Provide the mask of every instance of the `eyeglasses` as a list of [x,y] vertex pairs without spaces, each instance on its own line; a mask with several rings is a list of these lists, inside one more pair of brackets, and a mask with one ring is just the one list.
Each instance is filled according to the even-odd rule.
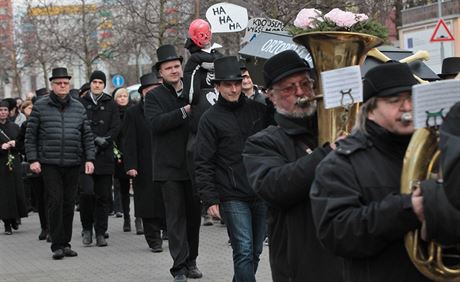
[[70,82],[66,81],[53,81],[53,84],[62,86],[66,86],[70,84]]
[[280,92],[281,94],[286,96],[291,95],[296,93],[298,86],[301,90],[305,92],[310,92],[313,88],[313,86],[314,80],[308,79],[306,79],[299,82],[293,83],[283,88],[273,88],[271,89]]

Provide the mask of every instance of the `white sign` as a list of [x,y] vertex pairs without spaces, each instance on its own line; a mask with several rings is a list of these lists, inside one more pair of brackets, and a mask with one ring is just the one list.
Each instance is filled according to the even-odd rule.
[[361,72],[359,66],[351,66],[343,68],[321,72],[322,85],[324,94],[324,103],[326,109],[349,105],[363,101],[362,80]]
[[245,35],[243,39],[243,42],[248,42],[252,40],[258,34],[265,31],[265,32],[278,31],[284,31],[284,25],[281,21],[273,19],[259,18],[253,18],[251,19],[250,19],[247,26]]
[[430,83],[417,85],[413,86],[412,96],[413,106],[414,126],[416,129],[423,128],[428,126],[441,125],[443,119],[454,104],[460,100],[460,80],[444,80]]
[[211,31],[215,33],[238,32],[244,30],[247,26],[248,22],[248,18],[247,9],[243,7],[228,3],[220,3],[210,6],[206,13],[206,17],[211,26]]

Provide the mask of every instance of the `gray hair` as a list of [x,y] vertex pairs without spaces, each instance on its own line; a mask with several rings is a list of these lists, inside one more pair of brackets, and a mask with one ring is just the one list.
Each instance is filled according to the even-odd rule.
[[369,135],[366,129],[366,121],[369,113],[375,109],[377,108],[377,97],[370,97],[366,102],[362,104],[356,118],[355,124],[352,130],[353,134],[355,132],[361,132],[365,134],[365,135]]

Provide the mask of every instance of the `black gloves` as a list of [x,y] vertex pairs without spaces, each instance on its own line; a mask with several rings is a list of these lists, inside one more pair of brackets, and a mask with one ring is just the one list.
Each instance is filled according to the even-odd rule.
[[110,137],[103,137],[97,136],[94,140],[96,146],[101,149],[106,149],[111,144],[108,142],[108,138]]

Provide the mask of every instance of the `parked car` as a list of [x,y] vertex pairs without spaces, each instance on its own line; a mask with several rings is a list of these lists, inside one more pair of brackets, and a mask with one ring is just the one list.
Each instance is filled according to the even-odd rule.
[[129,86],[126,88],[129,94],[131,101],[135,103],[139,102],[141,100],[141,96],[138,90],[141,85],[142,84],[137,84]]

